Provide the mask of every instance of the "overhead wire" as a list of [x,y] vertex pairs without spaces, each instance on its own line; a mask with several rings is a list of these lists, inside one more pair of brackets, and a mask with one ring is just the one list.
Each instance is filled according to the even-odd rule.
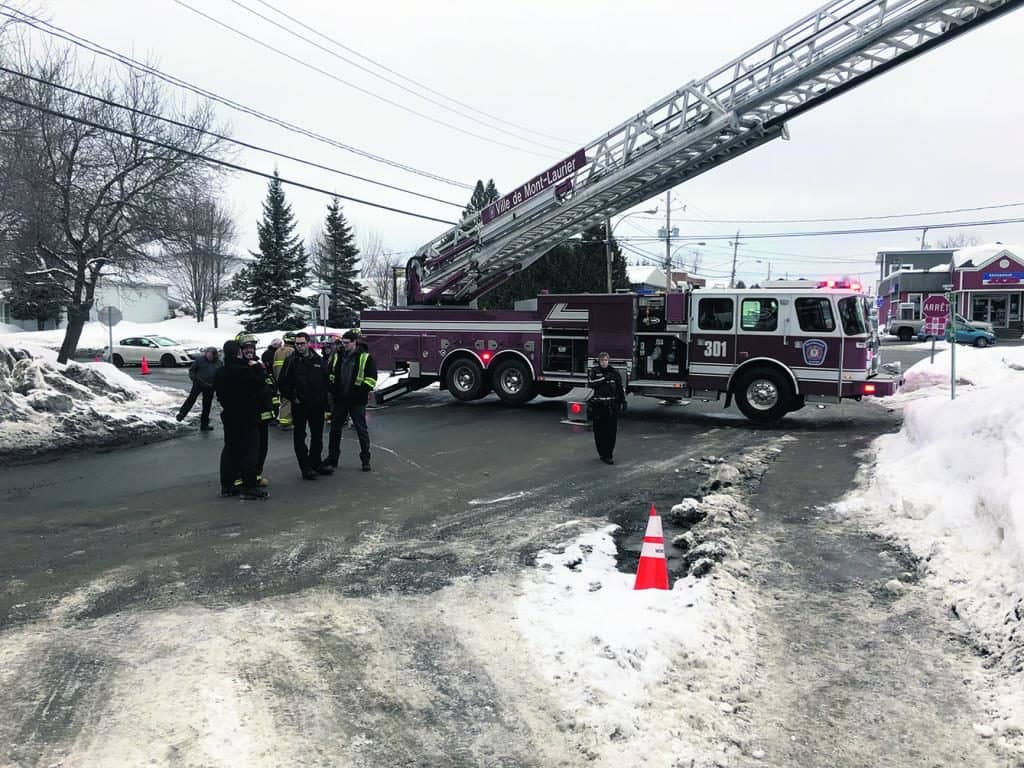
[[340,199],[412,217],[448,225],[454,225],[458,223],[338,193],[319,187],[257,170],[235,163],[210,156],[126,131],[41,105],[28,102],[0,93],[0,100],[84,125],[200,160],[206,163],[257,176],[270,180],[277,179],[284,184],[320,193]]
[[[284,25],[272,18],[238,0],[227,0],[236,6],[300,40],[354,67],[403,91],[452,113],[485,127],[518,139],[526,140],[521,134],[511,131],[504,127],[492,125],[462,110],[453,107],[437,99],[424,95],[396,80],[381,74],[339,53]],[[278,10],[273,10],[296,24],[316,32],[310,27]],[[563,152],[561,148],[530,140],[534,144],[556,152]],[[317,31],[317,34],[339,47],[348,48]]]
[[371,58],[349,46],[344,44],[281,10],[266,0],[255,1],[305,29],[381,69],[416,85],[431,93],[446,99],[465,108],[489,118],[549,139],[566,144],[578,144],[573,141],[539,131],[479,109],[456,98],[428,86],[420,81],[399,72]]
[[0,11],[0,16],[4,16],[34,29],[39,32],[62,40],[94,54],[114,61],[130,69],[148,74],[166,83],[260,120],[314,140],[373,161],[428,179],[471,191],[475,185],[465,182],[451,179],[350,145],[246,105],[148,65],[30,14],[0,2],[0,8],[5,8],[8,12]]
[[550,159],[551,155],[515,145],[477,133],[441,119],[426,114],[420,111],[358,85],[301,58],[288,53],[213,16],[196,8],[183,0],[171,0],[176,4],[205,19],[257,45],[297,64],[365,95],[383,102],[417,117],[489,143],[504,147],[512,150]]
[[344,171],[312,161],[257,145],[213,131],[202,129],[174,119],[114,101],[109,99],[0,65],[0,71],[36,82],[45,86],[66,92],[135,114],[154,119],[182,128],[198,132],[208,136],[246,148],[343,176],[365,182],[410,195],[462,209],[464,206],[460,203],[450,201]]

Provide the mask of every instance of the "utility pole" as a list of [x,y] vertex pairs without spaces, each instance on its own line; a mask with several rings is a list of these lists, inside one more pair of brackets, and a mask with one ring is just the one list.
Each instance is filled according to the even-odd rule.
[[739,230],[737,230],[736,237],[733,243],[733,254],[729,288],[735,288],[735,278],[737,258],[739,242]]
[[666,281],[666,294],[670,292],[672,283],[671,274],[671,189],[666,192],[666,223],[665,234],[666,246],[665,259]]
[[604,224],[605,228],[606,264],[606,292],[610,294],[613,292],[612,267],[611,220],[610,222],[610,216],[606,216]]
[[766,263],[768,264],[766,281],[770,281],[771,279],[771,272],[772,268],[771,266],[771,262],[770,260]]

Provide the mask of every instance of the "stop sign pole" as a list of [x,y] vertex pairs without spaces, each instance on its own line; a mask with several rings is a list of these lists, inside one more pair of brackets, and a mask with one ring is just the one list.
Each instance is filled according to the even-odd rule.
[[957,329],[954,323],[955,317],[955,306],[956,294],[953,290],[953,284],[945,284],[943,287],[946,292],[945,296],[948,302],[949,307],[948,311],[949,313],[948,326],[951,330],[950,338],[951,340],[951,362],[950,385],[951,400],[955,400],[956,396],[956,333]]

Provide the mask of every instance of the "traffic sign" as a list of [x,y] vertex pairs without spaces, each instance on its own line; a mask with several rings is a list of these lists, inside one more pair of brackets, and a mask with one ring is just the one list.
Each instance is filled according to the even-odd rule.
[[109,327],[112,327],[116,325],[123,319],[121,311],[117,308],[112,306],[106,306],[98,310],[98,318],[100,322]]
[[944,320],[948,318],[950,307],[949,301],[944,295],[938,294],[934,294],[927,297],[923,303],[922,308],[922,314],[926,320],[935,320],[940,319]]

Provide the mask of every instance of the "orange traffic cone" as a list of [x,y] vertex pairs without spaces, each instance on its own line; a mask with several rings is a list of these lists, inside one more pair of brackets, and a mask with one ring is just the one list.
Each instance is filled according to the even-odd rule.
[[661,519],[652,503],[649,514],[649,520],[643,542],[634,589],[662,589],[666,591],[669,587],[668,582],[667,563],[664,547],[664,540]]
[[150,374],[150,369],[147,361],[144,355],[141,361],[141,374],[146,375]]

